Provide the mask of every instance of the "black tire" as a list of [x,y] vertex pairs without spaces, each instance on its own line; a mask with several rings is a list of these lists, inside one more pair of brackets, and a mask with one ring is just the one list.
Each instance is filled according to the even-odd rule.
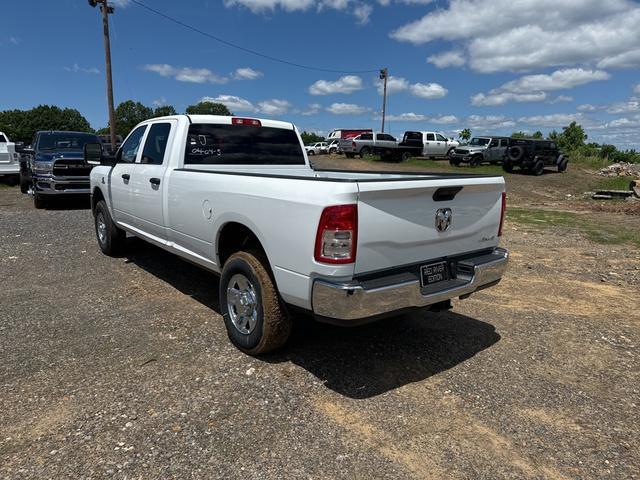
[[308,154],[308,156],[314,156],[315,154],[313,150],[307,152]]
[[543,175],[544,171],[544,163],[542,160],[538,159],[534,164],[532,168],[532,172],[534,176],[539,176]]
[[19,177],[16,175],[12,175],[7,178],[6,183],[9,186],[14,186],[18,184],[19,182]]
[[460,160],[458,160],[453,158],[449,158],[449,162],[451,166],[459,167],[460,165]]
[[509,173],[513,173],[514,169],[514,166],[510,163],[503,163],[502,167],[505,172]]
[[525,153],[525,149],[521,146],[517,145],[509,148],[507,155],[509,159],[513,162],[517,162],[521,160]]
[[48,201],[41,195],[36,192],[35,191],[33,197],[34,207],[37,209],[45,209],[48,205]]
[[[126,244],[126,232],[116,226],[111,217],[106,204],[104,200],[100,200],[97,204],[94,211],[94,225],[98,244],[102,252],[109,256],[117,256],[124,252]],[[104,222],[101,227],[100,222]]]
[[563,158],[558,165],[558,172],[564,172],[567,170],[568,166],[568,159],[564,158]]
[[409,160],[412,156],[410,152],[404,151],[406,152],[402,152],[401,157],[400,157],[402,162],[405,162]]
[[361,152],[359,154],[361,158],[363,158],[366,156],[371,154],[371,152],[369,148],[367,147],[363,147],[360,151]]
[[[292,321],[281,304],[277,290],[268,268],[268,263],[260,253],[252,251],[241,251],[234,254],[225,262],[220,279],[219,294],[221,312],[223,317],[229,338],[234,345],[242,351],[250,355],[261,355],[281,348],[287,341],[291,333]],[[240,308],[251,308],[250,318],[255,318],[255,322],[252,326],[246,315],[247,311],[240,313],[237,306],[233,306],[234,300],[228,295],[233,290],[244,293],[249,300],[249,306],[245,303]],[[242,278],[248,281],[245,289],[237,281]]]
[[472,167],[476,167],[481,165],[483,157],[480,155],[476,155],[472,157],[470,161],[470,166]]
[[29,187],[29,182],[26,176],[26,174],[25,176],[21,170],[19,178],[20,189],[21,193],[28,193]]
[[455,150],[455,148],[453,147],[451,148],[447,151],[446,157],[451,158]]
[[353,153],[345,153],[345,156],[350,159],[354,158],[355,156],[355,154]]

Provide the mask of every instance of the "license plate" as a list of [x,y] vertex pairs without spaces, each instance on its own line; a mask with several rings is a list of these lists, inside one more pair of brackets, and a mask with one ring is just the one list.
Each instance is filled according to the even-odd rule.
[[423,287],[446,280],[449,278],[447,266],[447,262],[444,261],[422,266],[421,266],[420,270],[421,274],[421,283],[422,287]]

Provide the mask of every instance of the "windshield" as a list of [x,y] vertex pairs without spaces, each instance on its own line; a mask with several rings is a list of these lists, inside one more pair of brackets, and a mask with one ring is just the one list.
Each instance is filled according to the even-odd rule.
[[51,133],[41,134],[38,143],[38,150],[65,150],[82,151],[86,143],[100,143],[98,138],[94,135],[77,133],[62,133]]
[[490,141],[491,140],[487,138],[483,138],[475,137],[473,138],[472,138],[469,144],[469,145],[478,146],[483,146],[487,145]]

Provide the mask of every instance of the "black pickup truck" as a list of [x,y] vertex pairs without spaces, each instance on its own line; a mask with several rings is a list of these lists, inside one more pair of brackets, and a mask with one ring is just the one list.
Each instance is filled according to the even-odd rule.
[[35,134],[31,147],[22,150],[23,158],[20,163],[20,186],[23,193],[30,192],[33,196],[35,208],[45,208],[51,199],[71,195],[89,195],[90,191],[89,176],[92,166],[85,162],[83,150],[85,144],[100,143],[99,138],[94,134],[79,132],[57,131],[40,131]]

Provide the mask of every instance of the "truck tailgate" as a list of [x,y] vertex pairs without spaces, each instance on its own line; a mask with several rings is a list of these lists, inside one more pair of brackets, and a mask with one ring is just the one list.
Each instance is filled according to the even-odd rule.
[[[435,176],[434,179],[420,179],[397,181],[359,181],[358,214],[358,238],[355,274],[367,273],[485,249],[497,246],[504,182],[503,177],[443,178]],[[451,223],[447,230],[439,231],[436,226],[436,214],[439,209],[451,209]],[[451,199],[451,194],[457,190],[455,196]]]

